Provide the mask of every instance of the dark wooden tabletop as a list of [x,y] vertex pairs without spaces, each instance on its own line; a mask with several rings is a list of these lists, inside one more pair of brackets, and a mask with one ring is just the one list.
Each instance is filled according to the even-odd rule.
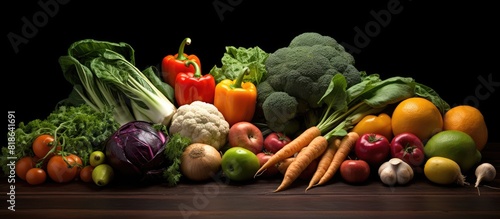
[[[91,183],[75,182],[60,184],[48,182],[40,186],[30,186],[18,180],[15,184],[9,184],[7,179],[2,179],[0,186],[2,197],[0,215],[1,219],[28,218],[63,218],[67,219],[78,218],[182,218],[370,218],[374,219],[405,218],[500,218],[500,177],[498,173],[495,180],[479,188],[480,194],[473,184],[475,175],[467,176],[467,181],[473,185],[463,186],[454,185],[441,186],[431,183],[422,175],[418,174],[408,185],[391,187],[383,185],[374,175],[367,184],[360,185],[345,184],[339,177],[334,178],[325,186],[313,188],[305,192],[307,181],[296,181],[289,189],[273,194],[280,182],[280,178],[260,179],[244,184],[236,184],[222,180],[215,180],[205,183],[196,183],[182,182],[174,187],[158,184],[142,186],[115,183],[109,186],[99,187]],[[490,162],[500,171],[500,144],[488,144],[483,152],[483,162]],[[15,211],[8,210],[9,201],[12,197],[8,195],[11,185],[15,185]]]

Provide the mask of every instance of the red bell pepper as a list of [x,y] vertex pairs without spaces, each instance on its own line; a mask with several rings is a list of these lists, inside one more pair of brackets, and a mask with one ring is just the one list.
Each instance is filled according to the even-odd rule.
[[174,88],[175,86],[176,75],[181,72],[195,72],[194,66],[185,65],[188,60],[195,60],[201,71],[201,64],[199,58],[195,55],[191,54],[191,55],[184,53],[184,49],[185,45],[191,45],[191,38],[185,38],[182,42],[180,46],[177,54],[173,55],[168,55],[164,57],[161,64],[163,81],[165,82]]
[[192,103],[194,101],[201,101],[213,104],[214,102],[215,84],[215,80],[213,76],[209,74],[202,75],[199,67],[195,60],[189,60],[184,64],[187,66],[193,65],[195,70],[193,74],[193,72],[181,72],[177,74],[175,82],[175,88],[174,92],[176,101],[179,106]]

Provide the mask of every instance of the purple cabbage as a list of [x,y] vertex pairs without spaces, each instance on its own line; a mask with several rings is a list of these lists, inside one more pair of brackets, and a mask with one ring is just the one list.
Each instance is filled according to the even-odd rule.
[[160,178],[168,162],[164,152],[169,139],[167,135],[160,130],[155,128],[152,123],[143,121],[133,121],[123,125],[112,135],[108,139],[105,144],[105,150],[107,163],[120,175],[132,181],[147,181]]

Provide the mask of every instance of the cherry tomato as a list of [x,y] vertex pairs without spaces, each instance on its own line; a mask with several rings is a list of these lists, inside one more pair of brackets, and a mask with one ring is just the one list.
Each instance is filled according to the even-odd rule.
[[93,166],[89,165],[84,167],[83,167],[81,171],[80,170],[79,179],[82,180],[84,182],[89,183],[87,182],[92,182],[92,172],[94,168]]
[[36,166],[35,162],[33,158],[29,156],[28,156],[20,158],[16,163],[15,166],[16,175],[23,180],[26,180],[26,175],[28,171]]
[[75,161],[73,157],[69,155],[64,156],[60,155],[53,155],[55,156],[51,157],[47,164],[47,172],[49,177],[54,181],[59,183],[63,183],[68,182],[74,180],[77,176],[78,172],[78,168],[77,161]]
[[38,185],[43,183],[46,181],[47,175],[45,171],[45,170],[36,167],[34,168],[29,169],[26,175],[26,181],[31,185]]
[[54,138],[50,135],[46,134],[42,134],[35,139],[32,144],[32,149],[36,157],[42,158],[45,157],[54,146],[54,144],[53,146]]

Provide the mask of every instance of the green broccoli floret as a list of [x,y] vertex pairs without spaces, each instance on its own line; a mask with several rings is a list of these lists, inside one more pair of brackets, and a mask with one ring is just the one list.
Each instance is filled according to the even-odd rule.
[[263,112],[267,123],[268,127],[273,130],[280,130],[283,132],[288,133],[288,131],[296,131],[297,125],[298,127],[298,122],[295,118],[298,111],[299,104],[297,101],[297,99],[289,95],[285,92],[273,92],[264,100],[262,107],[267,110]]
[[[349,87],[361,81],[361,73],[354,66],[355,61],[352,55],[345,51],[344,47],[337,42],[334,38],[313,32],[305,32],[295,37],[290,43],[288,47],[279,48],[274,52],[269,54],[265,64],[267,69],[267,76],[257,85],[257,90],[264,90],[258,93],[258,106],[262,106],[262,110],[267,120],[272,118],[273,114],[267,115],[266,114],[276,109],[266,109],[267,106],[275,106],[271,105],[264,106],[263,103],[266,102],[272,92],[284,92],[290,96],[297,99],[298,103],[306,104],[298,107],[302,111],[296,113],[296,117],[306,112],[310,109],[316,109],[322,106],[318,103],[328,87],[333,76],[338,73],[342,74],[346,77]],[[276,127],[283,127],[283,125],[272,125]],[[279,119],[278,121],[286,123],[286,121]],[[275,128],[274,131],[284,131]]]

